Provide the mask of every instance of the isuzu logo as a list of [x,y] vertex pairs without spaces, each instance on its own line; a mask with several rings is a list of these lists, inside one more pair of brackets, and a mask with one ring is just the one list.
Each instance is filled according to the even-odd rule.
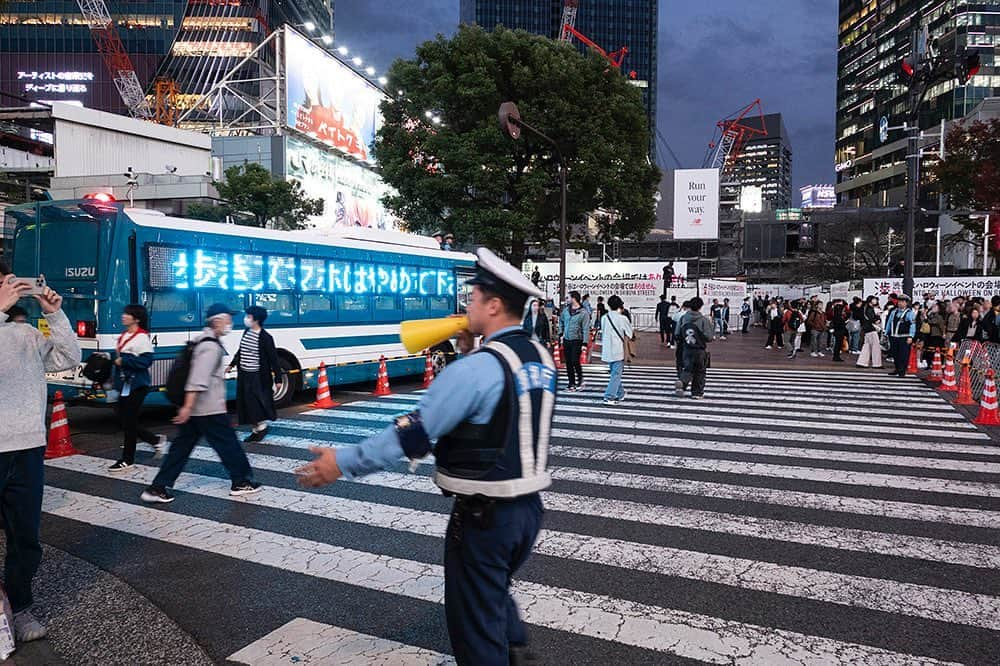
[[96,267],[66,267],[64,277],[69,279],[92,278],[96,278]]

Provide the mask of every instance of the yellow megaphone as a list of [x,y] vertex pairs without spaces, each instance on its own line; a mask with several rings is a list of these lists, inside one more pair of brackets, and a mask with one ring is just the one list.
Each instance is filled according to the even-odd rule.
[[436,345],[457,335],[460,331],[468,329],[470,323],[467,316],[405,321],[401,323],[400,339],[407,351],[412,354]]
[[446,317],[442,319],[416,319],[412,321],[405,321],[399,325],[399,339],[408,352],[413,354],[433,346],[457,335],[459,331],[463,331],[469,328],[469,317]]

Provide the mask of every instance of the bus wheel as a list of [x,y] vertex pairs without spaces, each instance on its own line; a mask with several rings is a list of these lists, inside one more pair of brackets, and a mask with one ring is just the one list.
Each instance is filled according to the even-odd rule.
[[292,363],[283,356],[279,356],[279,363],[281,384],[275,387],[273,399],[276,408],[282,408],[290,405],[296,393],[301,390],[301,375],[297,373],[292,375],[290,371],[294,369]]

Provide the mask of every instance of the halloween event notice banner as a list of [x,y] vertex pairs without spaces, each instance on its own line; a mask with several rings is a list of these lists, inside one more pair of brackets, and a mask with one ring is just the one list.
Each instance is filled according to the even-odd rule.
[[738,303],[742,303],[742,301],[747,295],[747,284],[744,282],[728,280],[699,279],[698,284],[699,296],[707,303],[711,303],[712,299],[717,299],[721,302],[725,299],[729,299],[731,307]]
[[[933,292],[936,299],[951,299],[957,296],[982,296],[987,298],[1000,294],[1000,276],[963,276],[961,277],[918,277],[914,279],[914,294],[909,295],[916,300],[923,300],[924,293]],[[871,295],[879,296],[883,302],[889,294],[903,294],[902,278],[877,278],[864,280],[864,297]]]
[[382,122],[379,105],[384,96],[376,87],[343,63],[286,26],[285,39],[285,64],[287,76],[287,114],[286,123],[289,127],[363,162],[374,163],[369,149]]
[[[655,309],[663,290],[663,269],[668,262],[585,262],[581,263],[568,263],[566,267],[566,292],[577,291],[582,295],[590,294],[592,304],[600,295],[606,299],[616,294],[623,299],[627,309]],[[554,262],[524,264],[524,272],[529,278],[537,267],[541,278],[540,285],[548,297],[557,300],[559,288],[559,264]],[[674,285],[683,285],[687,275],[687,262],[673,261]]]

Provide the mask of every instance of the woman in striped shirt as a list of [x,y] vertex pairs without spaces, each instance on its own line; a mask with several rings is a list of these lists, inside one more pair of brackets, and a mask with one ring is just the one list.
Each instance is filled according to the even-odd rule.
[[238,366],[237,397],[238,420],[240,424],[253,424],[253,431],[243,442],[261,442],[267,434],[269,423],[277,418],[274,403],[274,384],[281,381],[280,367],[273,338],[262,326],[268,315],[266,308],[255,305],[247,308],[244,321],[245,327],[239,350],[229,367]]

